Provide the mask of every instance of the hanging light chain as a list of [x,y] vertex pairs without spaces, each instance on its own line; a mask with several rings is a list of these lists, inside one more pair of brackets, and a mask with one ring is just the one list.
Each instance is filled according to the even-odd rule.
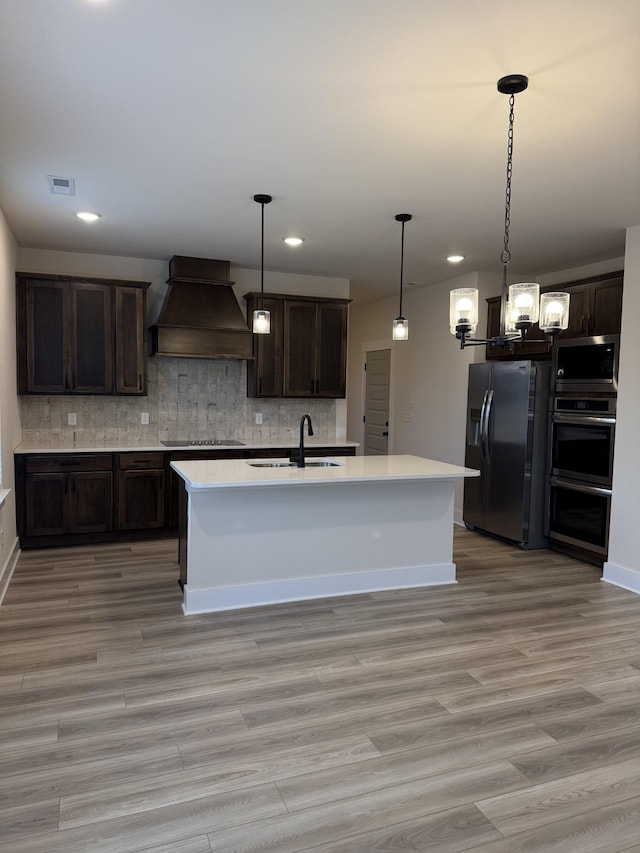
[[506,188],[505,197],[504,246],[501,256],[501,261],[505,266],[510,262],[511,254],[509,249],[510,225],[511,195],[512,173],[513,149],[514,106],[515,102],[515,95],[511,93],[509,99],[509,128],[508,133],[507,156]]

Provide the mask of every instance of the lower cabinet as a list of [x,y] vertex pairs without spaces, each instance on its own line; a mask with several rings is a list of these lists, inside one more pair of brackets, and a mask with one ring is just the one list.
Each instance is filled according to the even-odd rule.
[[130,530],[165,527],[165,483],[166,479],[165,464],[165,453],[121,453],[117,455],[118,484],[117,495],[117,526],[119,530]]
[[68,534],[106,533],[113,530],[113,479],[111,454],[99,455],[79,454],[60,457],[31,457],[27,459],[24,482],[24,531],[26,536],[54,536]]
[[[170,467],[170,460],[285,458],[296,459],[299,448],[290,446],[278,448],[236,448],[224,451],[206,449],[186,451],[20,454],[15,455],[17,524],[21,548],[62,546],[177,535],[181,480]],[[312,448],[307,448],[308,456],[355,456],[355,447]]]

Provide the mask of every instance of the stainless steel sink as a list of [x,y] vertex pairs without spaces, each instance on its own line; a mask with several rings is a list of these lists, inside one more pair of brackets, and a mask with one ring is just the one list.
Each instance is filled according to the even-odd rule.
[[297,464],[291,462],[287,460],[275,460],[273,461],[267,461],[251,462],[247,463],[252,467],[265,468],[277,468],[296,467]]
[[[271,461],[260,461],[247,463],[252,467],[265,468],[277,468],[298,467],[297,462],[293,462],[286,460],[275,460]],[[305,462],[305,467],[338,467],[344,465],[344,463],[329,459],[313,459]]]

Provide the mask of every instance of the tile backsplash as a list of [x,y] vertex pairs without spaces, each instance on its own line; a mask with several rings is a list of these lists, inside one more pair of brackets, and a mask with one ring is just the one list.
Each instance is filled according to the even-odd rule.
[[[255,444],[298,442],[300,416],[307,411],[312,415],[315,441],[335,441],[336,407],[335,400],[247,398],[246,393],[246,361],[154,357],[148,360],[148,397],[76,396],[20,396],[20,405],[23,445],[27,447],[138,446],[157,445],[161,440],[231,438]],[[68,413],[76,413],[76,426],[68,426]],[[149,425],[141,425],[142,412],[149,412]],[[262,412],[263,425],[256,425],[254,416]]]

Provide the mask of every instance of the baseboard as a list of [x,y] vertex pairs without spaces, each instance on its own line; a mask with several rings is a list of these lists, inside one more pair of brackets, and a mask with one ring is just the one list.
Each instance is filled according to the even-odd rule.
[[13,544],[3,565],[0,569],[0,605],[2,602],[12,576],[20,554],[19,541],[17,536]]
[[623,567],[607,561],[604,563],[602,580],[610,584],[617,586],[640,595],[640,571]]
[[430,565],[300,578],[230,586],[190,589],[188,583],[184,588],[183,612],[187,615],[230,610],[281,603],[406,588],[423,587],[456,583],[454,563],[443,563]]

